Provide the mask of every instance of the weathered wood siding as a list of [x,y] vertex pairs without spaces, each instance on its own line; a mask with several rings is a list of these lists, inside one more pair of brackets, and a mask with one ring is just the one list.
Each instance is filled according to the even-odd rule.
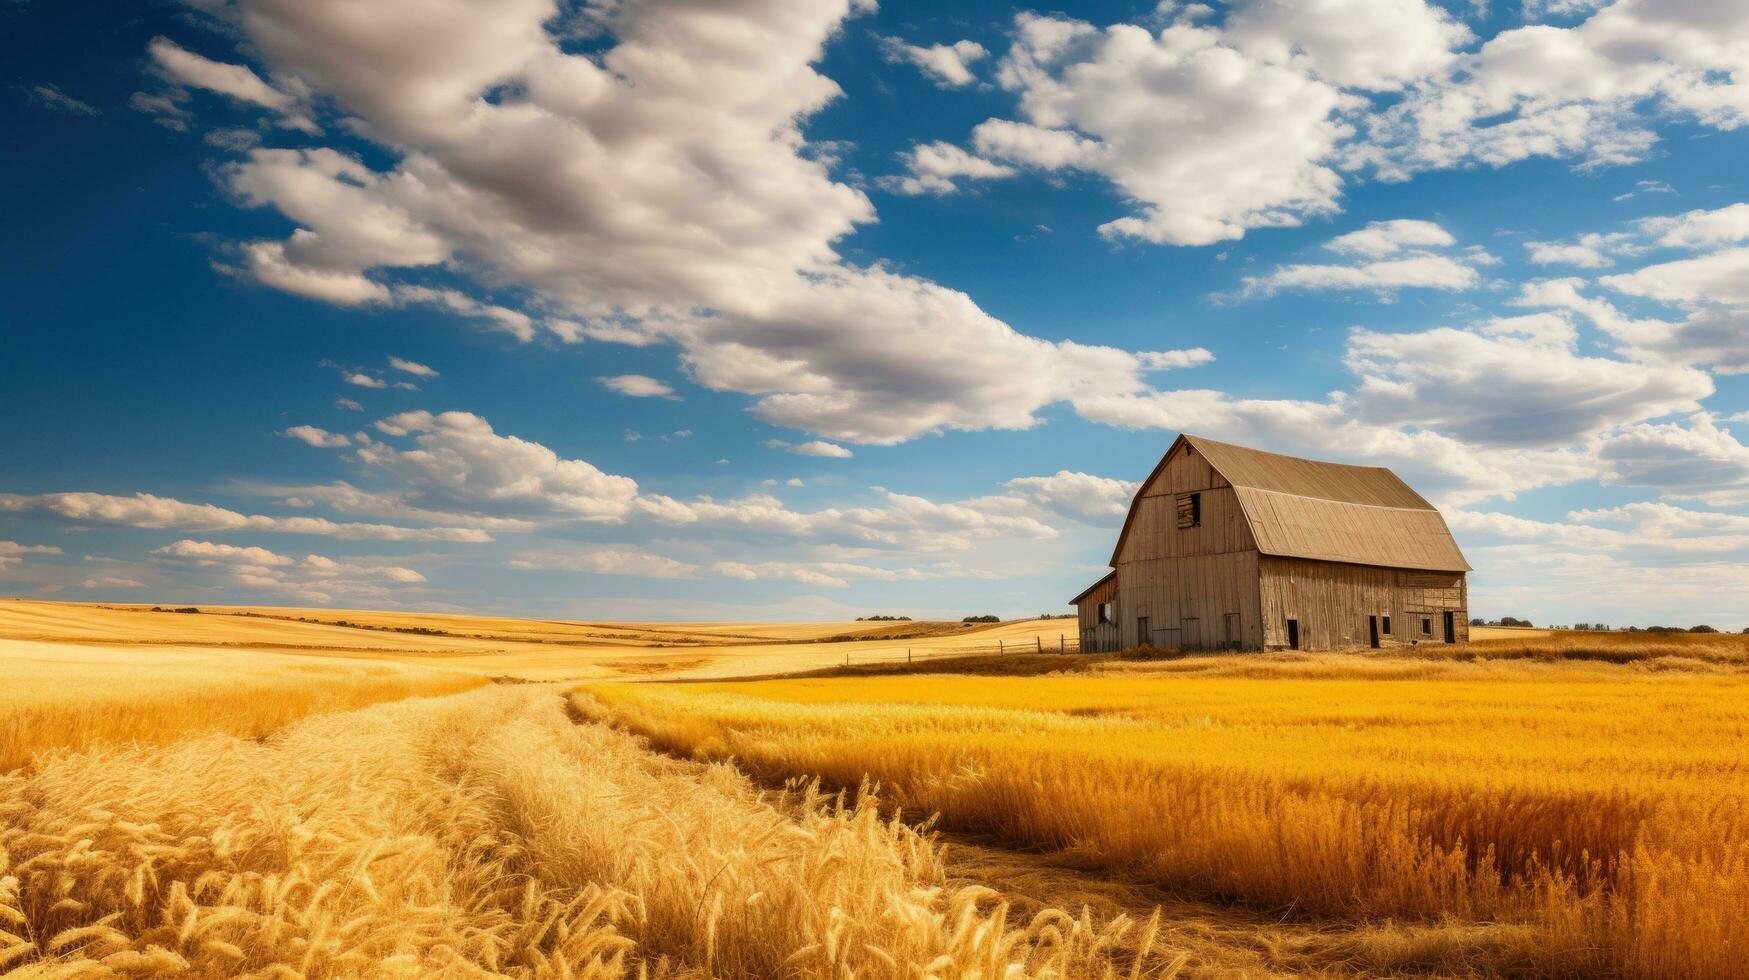
[[[1287,620],[1297,619],[1301,650],[1330,650],[1370,647],[1369,617],[1379,616],[1381,648],[1444,642],[1443,613],[1453,613],[1453,642],[1468,642],[1467,583],[1463,573],[1416,571],[1311,560],[1265,556],[1260,559],[1260,583],[1264,648],[1288,647]],[[1384,617],[1390,617],[1391,632],[1384,632]]]
[[1118,592],[1118,585],[1115,577],[1104,582],[1085,595],[1077,604],[1079,633],[1082,652],[1113,652],[1121,648],[1117,624],[1121,621],[1121,611],[1114,610],[1112,623],[1100,624],[1097,617],[1099,603],[1115,602]]
[[[1120,564],[1117,577],[1120,642],[1126,648],[1146,643],[1161,648],[1196,649],[1260,649],[1263,643],[1257,552],[1239,551],[1222,554],[1164,557]],[[1146,634],[1141,622],[1147,620]]]
[[[1261,648],[1263,639],[1258,582],[1258,556],[1248,524],[1231,485],[1186,445],[1180,445],[1138,497],[1115,562],[1118,572],[1119,641],[1125,648],[1143,644],[1184,649]],[[1200,525],[1179,527],[1180,495],[1199,493]],[[1140,620],[1147,619],[1146,636]]]

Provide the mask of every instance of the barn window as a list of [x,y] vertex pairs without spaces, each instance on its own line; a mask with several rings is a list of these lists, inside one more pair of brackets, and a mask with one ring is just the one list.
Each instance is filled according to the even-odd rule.
[[1421,620],[1421,631],[1423,635],[1432,636],[1431,619],[1424,616]]
[[1096,622],[1101,625],[1110,624],[1114,622],[1113,609],[1114,603],[1110,602],[1101,602],[1096,605],[1097,617]]
[[1382,618],[1382,633],[1387,636],[1392,634],[1391,620],[1390,616],[1387,615]]
[[1200,526],[1201,520],[1200,493],[1180,494],[1177,499],[1177,526],[1182,529]]

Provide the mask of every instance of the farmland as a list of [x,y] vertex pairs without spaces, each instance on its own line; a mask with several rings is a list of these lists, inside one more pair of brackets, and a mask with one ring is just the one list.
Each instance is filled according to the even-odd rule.
[[[196,974],[619,976],[1227,976],[1465,974],[1732,976],[1745,955],[1735,925],[1748,911],[1749,637],[1496,632],[1475,643],[1369,655],[1264,654],[1127,659],[1037,653],[1064,623],[627,624],[220,606],[198,612],[0,601],[0,829],[0,970]],[[990,638],[1034,653],[985,655]],[[915,665],[879,655],[908,648],[923,656]]]

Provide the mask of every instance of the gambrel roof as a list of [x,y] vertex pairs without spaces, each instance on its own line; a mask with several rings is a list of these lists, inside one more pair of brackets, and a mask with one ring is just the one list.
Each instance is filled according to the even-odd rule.
[[1397,568],[1456,572],[1470,569],[1439,512],[1387,468],[1355,466],[1293,457],[1182,434],[1137,492],[1113,553],[1115,565],[1143,494],[1182,445],[1200,454],[1233,488],[1261,554]]

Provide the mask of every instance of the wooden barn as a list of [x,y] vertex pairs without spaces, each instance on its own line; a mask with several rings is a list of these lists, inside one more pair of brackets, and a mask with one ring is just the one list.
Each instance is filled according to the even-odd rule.
[[1466,562],[1439,512],[1388,469],[1314,461],[1181,435],[1136,493],[1111,558],[1112,571],[1075,598],[1083,651],[1112,651],[1147,644],[1160,648],[1329,650],[1465,642],[1468,638]]

